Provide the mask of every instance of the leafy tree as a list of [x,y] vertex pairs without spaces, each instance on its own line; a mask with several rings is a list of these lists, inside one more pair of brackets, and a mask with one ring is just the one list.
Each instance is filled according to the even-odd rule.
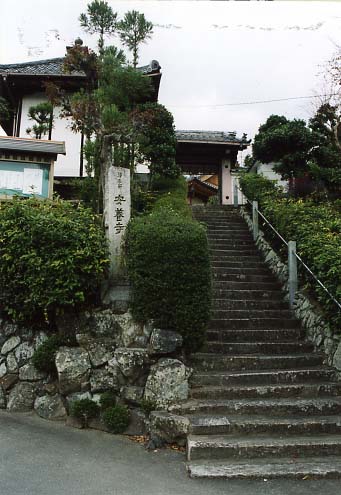
[[316,134],[309,129],[304,121],[299,119],[289,120],[284,116],[272,115],[267,120],[265,124],[261,126],[254,140],[253,149],[253,155],[255,159],[265,163],[276,162],[275,170],[279,172],[284,180],[293,177],[301,177],[308,169],[308,163],[311,151],[318,141]]
[[160,175],[166,177],[175,178],[180,175],[180,170],[175,161],[176,147],[176,139],[173,116],[164,106],[157,103],[147,103],[138,106],[134,114],[135,127],[139,135],[139,159],[142,163],[147,161],[149,163],[150,177],[152,181],[153,175]]
[[87,13],[82,13],[79,18],[81,27],[83,27],[85,31],[91,34],[99,34],[98,47],[100,56],[103,56],[104,50],[104,36],[109,36],[114,34],[116,30],[117,15],[108,4],[106,1],[100,0],[93,0],[87,7]]
[[51,139],[51,134],[53,126],[53,119],[54,121],[53,112],[53,105],[49,102],[43,102],[29,108],[28,115],[29,119],[35,122],[31,128],[26,129],[27,134],[33,134],[36,139],[41,139],[41,137],[47,134],[49,135],[49,139]]
[[4,97],[0,97],[0,117],[2,120],[6,120],[10,118],[10,109],[8,104]]
[[151,37],[153,28],[153,24],[151,22],[147,21],[143,13],[133,10],[126,13],[123,19],[117,25],[117,30],[123,44],[128,47],[129,50],[133,52],[133,65],[136,69],[138,61],[138,55],[139,45]]

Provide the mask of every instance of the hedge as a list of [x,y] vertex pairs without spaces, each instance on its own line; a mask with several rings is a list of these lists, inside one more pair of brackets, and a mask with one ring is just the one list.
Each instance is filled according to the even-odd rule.
[[64,201],[39,200],[35,199],[22,200],[18,198],[12,201],[0,203],[0,309],[16,321],[28,321],[50,319],[63,308],[79,306],[90,302],[95,296],[108,262],[106,242],[103,231],[91,211],[80,206],[76,207]]
[[[271,186],[256,189],[255,184],[258,179],[250,174],[241,180],[241,187],[246,196],[250,199],[250,191],[255,194],[251,199],[258,200],[262,212],[286,240],[296,240],[298,252],[309,267],[339,301],[341,300],[341,218],[337,204],[326,202],[317,204],[312,199],[298,200],[283,198],[275,189],[270,193]],[[324,290],[317,285],[311,278],[307,277],[306,281],[316,297],[321,303],[327,315],[336,328],[341,321],[340,314],[337,310],[337,306],[331,300]],[[272,183],[267,179],[262,177],[262,183]],[[302,269],[302,276],[306,275]],[[272,233],[269,240],[273,239]]]
[[127,253],[127,264],[132,290],[131,310],[135,318],[142,323],[152,318],[156,325],[162,328],[175,330],[182,334],[187,351],[192,352],[200,348],[205,338],[205,331],[210,314],[211,290],[210,266],[206,230],[202,225],[192,219],[186,201],[186,190],[180,182],[180,187],[176,187],[159,198],[152,213],[133,219],[128,226],[126,239]]

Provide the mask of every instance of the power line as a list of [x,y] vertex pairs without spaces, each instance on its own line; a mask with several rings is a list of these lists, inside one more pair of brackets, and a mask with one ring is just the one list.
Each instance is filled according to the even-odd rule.
[[276,102],[287,101],[291,100],[308,99],[312,98],[327,97],[335,96],[338,94],[325,94],[323,95],[297,96],[297,97],[282,98],[266,100],[251,101],[247,102],[229,103],[220,104],[206,105],[167,105],[168,107],[179,108],[211,108],[229,106],[253,105],[258,104]]

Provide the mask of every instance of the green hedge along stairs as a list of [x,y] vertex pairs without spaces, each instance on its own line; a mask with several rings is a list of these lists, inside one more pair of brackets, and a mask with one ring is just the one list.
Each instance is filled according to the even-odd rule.
[[341,382],[336,381],[333,369],[324,364],[324,354],[314,352],[313,345],[304,340],[304,332],[299,323],[291,314],[280,285],[262,260],[244,221],[234,207],[192,207],[196,219],[207,224],[213,279],[213,307],[205,348],[191,357],[194,372],[191,381],[190,400],[172,407],[172,412],[189,418],[191,426],[187,441],[187,467],[190,477],[239,479],[304,478],[341,477]]

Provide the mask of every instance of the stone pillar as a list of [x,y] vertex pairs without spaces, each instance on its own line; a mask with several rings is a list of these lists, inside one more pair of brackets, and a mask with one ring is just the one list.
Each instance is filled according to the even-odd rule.
[[222,204],[233,204],[233,192],[232,188],[231,167],[231,163],[229,158],[223,158],[221,166],[221,180],[222,200]]
[[106,230],[109,243],[110,263],[110,276],[117,278],[122,274],[122,264],[121,260],[122,250],[122,238],[130,218],[131,197],[130,196],[130,170],[126,168],[111,166],[108,168],[106,193],[107,209]]

